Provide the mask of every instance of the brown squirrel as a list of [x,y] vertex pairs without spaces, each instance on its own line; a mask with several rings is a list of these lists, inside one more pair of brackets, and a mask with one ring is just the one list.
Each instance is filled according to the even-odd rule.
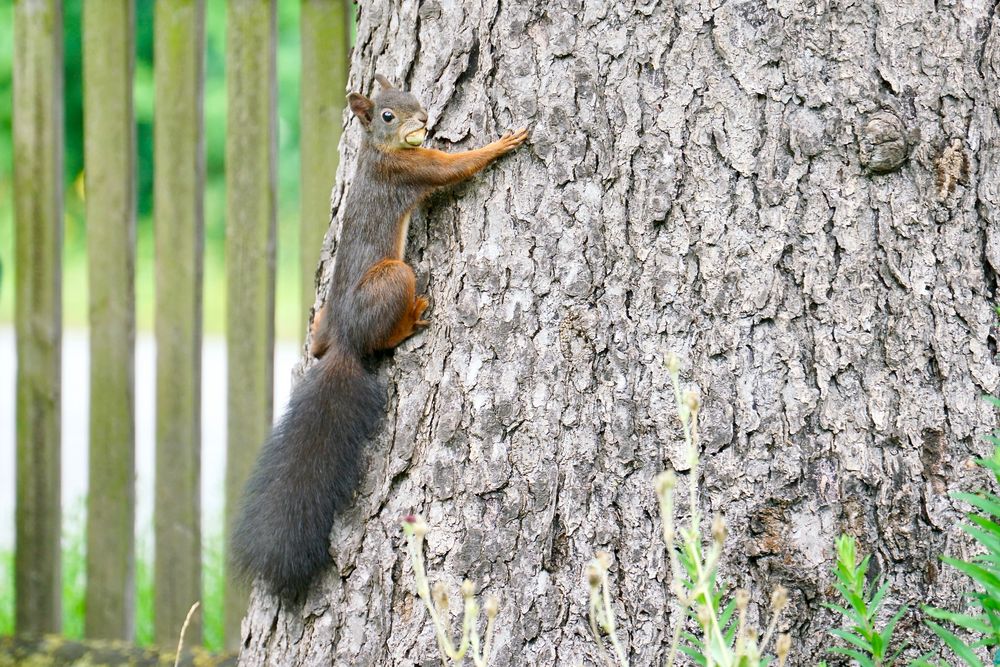
[[427,114],[413,95],[393,87],[383,76],[375,76],[382,89],[370,99],[356,92],[348,96],[350,108],[360,121],[365,134],[357,156],[356,173],[345,198],[342,231],[333,274],[323,307],[314,318],[311,354],[319,359],[293,389],[287,410],[264,445],[247,485],[230,544],[234,566],[246,577],[259,577],[273,592],[291,600],[300,597],[318,571],[328,563],[329,536],[335,514],[349,504],[364,472],[363,447],[384,412],[385,394],[368,362],[376,351],[392,349],[427,322],[421,318],[429,300],[415,294],[415,274],[403,260],[409,220],[414,209],[435,189],[466,180],[526,141],[528,134],[523,128],[479,149],[453,154],[420,147],[426,136]]

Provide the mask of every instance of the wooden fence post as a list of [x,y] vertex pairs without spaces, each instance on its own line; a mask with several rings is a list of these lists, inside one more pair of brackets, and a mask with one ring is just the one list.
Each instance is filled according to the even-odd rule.
[[134,350],[135,326],[134,264],[135,254],[135,129],[132,101],[134,54],[134,0],[84,0],[83,29],[86,198],[90,304],[90,388],[89,479],[87,530],[87,580],[85,633],[90,638],[132,639],[134,624]]
[[[272,419],[276,224],[276,69],[275,49],[276,5],[273,0],[230,0],[228,7],[227,51],[228,121],[226,147],[227,216],[226,250],[227,270],[227,353],[228,365],[226,505],[227,530],[237,512],[242,490],[260,446],[269,433]],[[227,580],[224,602],[226,646],[236,648],[240,639],[240,622],[247,606],[247,590],[230,576]]]
[[301,0],[300,28],[302,57],[300,95],[301,212],[300,225],[301,295],[304,322],[309,321],[309,312],[315,300],[315,281],[321,247],[330,221],[330,197],[339,160],[339,142],[342,131],[349,63],[351,13],[348,0]]
[[[175,643],[190,605],[201,599],[200,406],[202,319],[204,150],[203,141],[204,0],[160,0],[155,7],[155,73],[156,99],[154,133],[155,149],[156,327],[156,469],[154,515],[155,543],[155,641],[164,646]],[[186,643],[197,646],[201,641],[200,614],[196,614],[186,632]]]
[[15,3],[13,97],[15,245],[16,265],[15,277],[17,373],[16,405],[17,459],[15,588],[16,592],[16,629],[19,633],[36,634],[61,630],[60,586],[60,478],[61,268],[63,209],[62,1],[58,0],[23,0]]

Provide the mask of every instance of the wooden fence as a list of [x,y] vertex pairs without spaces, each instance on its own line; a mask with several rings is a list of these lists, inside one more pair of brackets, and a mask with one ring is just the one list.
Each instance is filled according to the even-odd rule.
[[[86,206],[89,264],[90,360],[90,457],[87,534],[87,637],[132,639],[135,607],[135,422],[134,399],[136,146],[132,94],[134,62],[134,0],[85,0],[83,17]],[[201,597],[200,443],[204,154],[202,111],[205,38],[205,0],[158,0],[155,7],[155,211],[156,463],[154,525],[155,639],[173,644],[190,605]],[[16,631],[29,634],[60,631],[60,551],[61,267],[63,208],[63,14],[61,0],[18,0],[15,4],[14,104],[15,280],[17,358]],[[228,370],[226,508],[231,513],[272,418],[276,220],[276,0],[229,0],[226,53],[228,102],[226,242]],[[342,119],[350,17],[347,0],[302,0],[300,32],[302,49],[301,152],[303,303],[311,306],[315,268],[326,227]],[[246,592],[228,582],[225,596],[226,644],[237,645]],[[188,630],[187,642],[198,643],[201,631],[197,624]]]

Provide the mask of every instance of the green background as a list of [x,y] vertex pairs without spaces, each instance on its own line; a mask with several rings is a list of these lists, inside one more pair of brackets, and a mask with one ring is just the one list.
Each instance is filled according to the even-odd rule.
[[[299,105],[300,73],[299,2],[277,2],[278,154],[278,232],[276,314],[276,333],[279,338],[301,340],[306,327],[300,302],[298,241],[299,197]],[[227,109],[225,70],[226,2],[206,0],[206,43],[204,99],[205,199],[204,327],[206,335],[221,335],[225,325],[225,144]],[[88,307],[84,173],[83,96],[81,20],[82,0],[64,0],[64,151],[65,207],[63,265],[63,315],[66,328],[86,328]],[[154,307],[153,226],[153,122],[156,91],[154,81],[154,0],[135,0],[136,46],[134,97],[138,161],[136,305],[139,333],[152,332]],[[12,137],[13,0],[0,0],[0,269],[0,326],[10,326],[13,319],[13,170]],[[71,499],[63,518],[63,632],[69,637],[83,636],[85,574],[84,499]],[[203,612],[205,645],[216,650],[222,647],[222,598],[223,564],[220,533],[203,535]],[[152,612],[151,526],[139,526],[137,542],[137,596],[136,639],[141,645],[153,642]],[[0,550],[0,635],[13,631],[13,553]],[[219,517],[204,517],[203,526],[220,526]]]
[[[298,291],[299,141],[299,2],[279,2],[277,65],[278,91],[278,233],[276,331],[279,338],[300,338],[307,324],[302,320]],[[225,74],[226,3],[206,1],[206,47],[204,107],[204,136],[206,163],[204,324],[207,335],[223,332],[225,305],[224,264],[225,215],[225,140],[227,108]],[[63,315],[67,327],[87,326],[86,228],[83,179],[84,164],[82,55],[81,48],[81,0],[64,0],[65,147],[65,222]],[[136,314],[140,331],[152,329],[154,300],[153,244],[153,122],[155,95],[153,72],[154,0],[136,0],[136,55],[134,93],[138,158]],[[0,0],[0,261],[3,271],[0,287],[0,323],[11,323],[13,315],[13,284],[12,114],[13,1]]]

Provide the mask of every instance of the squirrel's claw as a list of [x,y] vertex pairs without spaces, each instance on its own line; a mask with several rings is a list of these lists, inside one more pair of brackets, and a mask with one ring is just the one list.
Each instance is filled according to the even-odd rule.
[[429,305],[429,301],[425,296],[420,296],[415,298],[412,310],[412,316],[414,319],[414,326],[425,326],[430,323],[426,320],[421,318],[425,310]]

